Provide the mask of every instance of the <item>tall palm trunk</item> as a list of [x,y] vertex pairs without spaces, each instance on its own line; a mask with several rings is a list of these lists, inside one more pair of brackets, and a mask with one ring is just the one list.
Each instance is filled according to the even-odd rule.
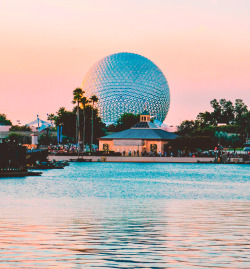
[[73,102],[74,104],[77,103],[76,121],[76,144],[79,144],[80,138],[80,122],[79,107],[79,103],[82,96],[84,92],[83,92],[81,88],[77,88],[73,91],[73,95],[74,97]]
[[94,104],[98,102],[98,98],[94,95],[92,96],[91,96],[90,100],[92,103],[92,125],[91,140],[91,152],[92,150],[93,143],[94,129],[93,127],[94,123]]
[[77,137],[76,141],[78,145],[79,144],[80,138],[80,122],[79,107],[79,101],[77,104],[77,112],[76,127],[76,139]]
[[76,121],[76,145],[78,142],[78,110],[79,110],[77,105]]
[[85,140],[86,126],[86,118],[85,109],[85,105],[83,105],[83,115],[84,119],[83,130],[83,150],[85,145]]
[[94,103],[93,101],[92,114],[92,124],[91,129],[92,127],[91,136],[91,151],[92,153],[93,139],[93,129],[94,131],[93,126],[93,118],[94,112],[93,114],[94,107]]

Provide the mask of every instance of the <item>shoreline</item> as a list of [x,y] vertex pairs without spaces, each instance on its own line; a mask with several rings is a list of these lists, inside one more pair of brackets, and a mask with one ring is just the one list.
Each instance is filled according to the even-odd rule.
[[[141,163],[214,163],[214,158],[212,157],[159,157],[140,157],[134,156],[136,157],[124,156],[81,156],[80,159],[87,160],[92,160],[92,162],[120,162]],[[68,161],[73,160],[77,160],[79,156],[55,156],[52,155],[48,156],[49,161],[54,161],[52,160],[59,161],[65,160]]]
[[[229,160],[225,163],[220,163],[214,162],[214,157],[150,157],[124,156],[80,156],[79,160],[80,159],[83,162],[113,162],[140,163],[200,163],[227,164],[250,164],[249,160],[244,162],[242,158],[229,158]],[[78,159],[78,156],[57,156],[49,155],[48,158],[49,161],[71,161],[71,160],[75,162]]]
[[18,177],[35,176],[41,176],[42,174],[42,172],[37,172],[29,171],[23,172],[25,171],[7,171],[5,172],[1,172],[0,174],[0,178],[7,178]]

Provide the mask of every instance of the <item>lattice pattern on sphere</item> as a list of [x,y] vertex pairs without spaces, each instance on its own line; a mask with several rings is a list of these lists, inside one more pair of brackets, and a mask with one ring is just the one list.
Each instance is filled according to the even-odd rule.
[[87,97],[95,95],[99,98],[98,107],[100,116],[104,122],[109,123],[115,122],[124,112],[138,114],[147,109],[151,115],[156,117],[159,121],[164,121],[169,109],[170,103],[170,95],[168,83],[164,75],[158,67],[150,60],[140,55],[131,53],[124,53],[111,54],[97,62],[87,73],[83,81],[82,88],[85,92]]

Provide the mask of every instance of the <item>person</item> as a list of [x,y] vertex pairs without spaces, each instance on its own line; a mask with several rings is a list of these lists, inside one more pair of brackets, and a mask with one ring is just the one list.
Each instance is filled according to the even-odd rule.
[[139,156],[139,150],[137,150],[137,156]]

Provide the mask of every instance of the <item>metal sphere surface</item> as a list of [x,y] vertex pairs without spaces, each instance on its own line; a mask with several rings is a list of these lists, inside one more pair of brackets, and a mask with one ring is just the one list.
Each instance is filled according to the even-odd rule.
[[169,109],[170,103],[170,95],[168,83],[162,71],[150,60],[138,54],[124,52],[122,53],[112,54],[100,60],[90,68],[83,81],[82,88],[88,98],[89,96],[96,95],[99,100],[97,104],[100,116],[104,122],[110,124],[116,122],[123,113],[131,113],[138,114],[142,112],[146,109],[151,115],[156,117],[159,121],[164,121]]

